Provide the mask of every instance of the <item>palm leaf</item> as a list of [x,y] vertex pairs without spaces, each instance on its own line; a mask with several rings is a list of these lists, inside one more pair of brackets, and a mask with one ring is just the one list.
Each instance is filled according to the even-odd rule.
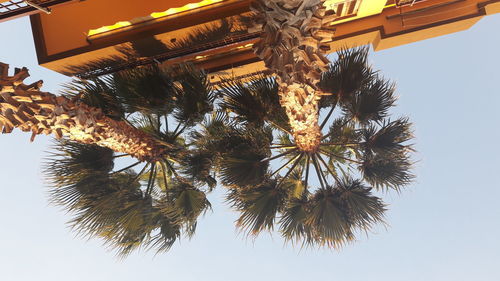
[[265,229],[272,230],[274,225],[274,222],[279,211],[283,208],[286,199],[288,195],[286,191],[277,186],[277,180],[273,179],[269,179],[257,187],[249,188],[235,189],[231,190],[227,198],[234,208],[241,212],[241,214],[236,223],[238,227],[244,230],[249,234],[253,235],[257,235]]
[[253,78],[244,80],[238,79],[225,79],[218,93],[224,98],[220,105],[222,109],[232,112],[236,115],[235,119],[243,123],[250,123],[259,127],[263,126],[266,121],[278,129],[285,130],[289,130],[288,122],[285,111],[279,104],[278,85],[274,77],[258,76]]
[[118,120],[124,117],[124,108],[116,96],[116,90],[114,87],[113,81],[107,77],[95,78],[91,80],[75,79],[71,82],[64,85],[62,93],[90,106],[100,108],[103,112],[107,116],[113,119]]
[[177,94],[178,90],[169,74],[167,69],[163,69],[156,65],[150,65],[141,67],[124,70],[113,75],[113,81],[117,96],[121,102],[125,107],[127,112],[142,112],[147,114],[152,113],[168,113],[172,111],[172,104],[174,96]]
[[395,152],[397,153],[405,149],[411,149],[410,145],[404,144],[413,138],[413,136],[410,123],[407,118],[401,118],[394,121],[385,121],[377,131],[377,126],[371,125],[363,131],[363,136],[365,143],[365,148],[372,153],[390,153]]
[[309,224],[306,223],[306,221],[309,216],[310,208],[309,210],[308,201],[303,198],[308,198],[305,196],[301,199],[290,200],[282,212],[281,217],[279,221],[280,227],[280,231],[285,240],[294,243],[302,242],[303,245],[311,245],[315,242],[312,230]]
[[340,199],[342,200],[343,204],[347,210],[348,217],[351,224],[364,230],[368,230],[376,223],[383,222],[384,214],[386,210],[385,206],[381,199],[371,194],[371,188],[366,186],[359,180],[353,180],[349,178],[344,178],[342,182],[337,187],[340,191]]
[[325,96],[322,98],[330,101],[322,101],[323,106],[328,106],[336,102],[337,98],[343,103],[349,101],[355,93],[361,89],[372,80],[374,73],[368,63],[368,54],[369,50],[366,46],[361,48],[348,49],[337,52],[338,58],[321,77],[320,87],[324,92],[334,94],[329,96]]
[[212,189],[215,188],[217,182],[211,174],[215,159],[215,153],[208,151],[198,150],[192,152],[185,157],[183,163],[181,172],[191,181],[198,184],[207,184],[211,190]]
[[339,199],[340,196],[339,191],[331,186],[326,186],[325,188],[321,188],[315,192],[310,201],[310,211],[305,222],[313,229],[315,244],[324,245],[336,248],[354,239],[349,220],[346,210],[342,207],[342,203]]
[[213,109],[213,104],[215,96],[206,73],[189,65],[183,65],[176,70],[175,77],[179,90],[176,94],[174,103],[175,107],[174,116],[178,122],[182,123],[188,126],[192,126],[204,119],[206,114],[210,113]]
[[408,185],[413,180],[414,176],[410,171],[412,164],[406,153],[402,152],[397,153],[393,153],[390,155],[384,156],[379,154],[373,155],[366,155],[363,164],[360,168],[366,181],[377,188],[389,187],[398,190],[403,186]]
[[221,182],[225,185],[235,185],[240,186],[255,185],[261,183],[267,171],[269,165],[269,161],[261,161],[267,156],[258,152],[252,151],[251,147],[240,145],[232,151],[224,154],[220,164],[220,172]]
[[374,77],[374,79],[358,91],[353,94],[351,99],[347,102],[343,103],[343,109],[346,113],[346,117],[350,119],[355,120],[363,124],[367,124],[370,121],[381,121],[387,116],[389,108],[393,106],[396,99],[394,95],[395,89],[394,84],[384,80],[380,77]]

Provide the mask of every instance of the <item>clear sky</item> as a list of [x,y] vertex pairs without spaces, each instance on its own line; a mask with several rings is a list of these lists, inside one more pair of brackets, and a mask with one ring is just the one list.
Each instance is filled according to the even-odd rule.
[[[215,281],[226,280],[251,281],[260,280],[324,280],[359,281],[369,280],[400,281],[487,281],[500,280],[500,186],[498,182],[500,171],[500,151],[496,146],[500,137],[499,125],[500,81],[498,70],[500,63],[500,14],[484,18],[470,30],[375,53],[370,56],[375,66],[383,71],[385,76],[398,82],[399,106],[393,110],[395,115],[409,115],[415,126],[417,155],[417,181],[400,194],[390,193],[384,199],[391,205],[386,218],[391,225],[386,229],[382,228],[339,251],[323,250],[302,250],[284,245],[278,235],[263,235],[254,241],[246,239],[236,232],[233,223],[237,216],[222,201],[223,192],[215,192],[210,197],[215,209],[200,221],[196,237],[176,244],[170,252],[155,256],[151,253],[135,253],[124,260],[119,260],[96,240],[87,241],[74,236],[65,225],[68,216],[58,209],[49,205],[41,171],[41,163],[50,142],[49,137],[38,137],[35,143],[29,144],[29,134],[0,135],[1,160],[0,167],[0,280],[74,281],[135,280]],[[0,61],[16,66],[26,66],[31,70],[32,80],[45,79],[44,90],[55,92],[67,78],[37,66],[28,18],[0,24]]]

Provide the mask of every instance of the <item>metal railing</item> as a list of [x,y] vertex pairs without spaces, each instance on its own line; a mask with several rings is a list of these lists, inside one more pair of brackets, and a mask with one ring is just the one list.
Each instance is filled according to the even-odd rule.
[[397,7],[406,6],[408,5],[411,6],[417,3],[425,1],[426,0],[395,0],[396,3],[395,3]]
[[0,0],[0,21],[4,21],[10,19],[28,15],[35,13],[40,12],[50,13],[50,7],[61,3],[73,1],[74,0],[9,0],[11,1]]

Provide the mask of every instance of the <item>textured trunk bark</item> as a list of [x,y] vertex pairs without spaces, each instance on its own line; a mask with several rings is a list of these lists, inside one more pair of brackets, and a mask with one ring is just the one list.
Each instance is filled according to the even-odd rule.
[[67,137],[72,140],[82,143],[93,144],[109,148],[116,152],[126,153],[142,161],[151,161],[166,154],[168,148],[155,140],[145,133],[131,126],[123,121],[117,121],[106,116],[100,109],[91,107],[76,100],[61,96],[56,96],[50,93],[38,91],[43,82],[41,81],[28,85],[23,84],[23,80],[29,76],[27,68],[16,69],[16,74],[10,78],[7,74],[8,65],[0,63],[0,133],[11,133],[15,127],[25,132],[32,132],[31,142],[39,134],[53,134],[57,138]]
[[284,85],[280,87],[280,104],[284,107],[289,120],[295,142],[301,151],[310,152],[315,152],[318,148],[322,137],[318,121],[318,97],[313,89],[306,85],[294,83],[290,85]]
[[257,14],[255,29],[262,29],[261,41],[254,45],[254,52],[265,62],[266,66],[275,72],[280,86],[280,103],[285,108],[292,130],[295,141],[300,150],[307,152],[313,152],[318,149],[321,138],[321,131],[318,123],[319,111],[318,104],[321,94],[317,87],[321,77],[321,73],[325,71],[329,62],[325,56],[325,52],[330,49],[326,42],[331,41],[334,31],[329,28],[329,23],[335,19],[335,15],[326,15],[326,10],[323,4],[325,0],[257,0],[252,3],[252,8]]

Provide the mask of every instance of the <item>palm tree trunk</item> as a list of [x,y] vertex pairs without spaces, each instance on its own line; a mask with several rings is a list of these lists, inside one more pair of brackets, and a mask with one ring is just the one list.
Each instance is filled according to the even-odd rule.
[[53,134],[57,138],[67,137],[72,140],[82,143],[93,144],[109,148],[116,152],[129,154],[141,161],[151,161],[165,155],[167,147],[159,143],[145,133],[135,128],[123,121],[119,121],[109,118],[98,108],[91,107],[75,99],[71,99],[63,96],[56,96],[50,93],[38,91],[43,82],[39,81],[30,85],[23,84],[23,80],[29,76],[27,68],[16,69],[16,75],[8,78],[6,69],[8,65],[0,64],[4,68],[0,72],[0,133],[11,133],[15,127],[25,132],[32,132],[31,142],[39,134]]
[[324,54],[330,47],[325,43],[331,41],[334,31],[328,28],[329,24],[335,17],[326,14],[326,10],[323,4],[325,0],[257,0],[252,3],[252,9],[257,13],[256,26],[262,30],[261,40],[254,45],[254,52],[265,62],[266,66],[275,72],[280,86],[280,103],[285,108],[292,130],[295,141],[300,150],[307,152],[313,152],[318,149],[321,139],[321,131],[318,123],[319,111],[318,104],[321,94],[317,86],[321,77],[321,73],[326,70],[328,61]]

